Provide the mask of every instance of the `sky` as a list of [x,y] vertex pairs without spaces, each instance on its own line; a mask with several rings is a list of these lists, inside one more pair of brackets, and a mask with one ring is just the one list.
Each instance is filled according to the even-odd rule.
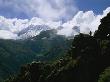
[[55,20],[67,20],[71,18],[78,10],[78,9],[75,5],[75,4],[74,0],[0,0],[0,15],[4,16],[8,18],[14,18],[27,19],[31,19],[33,17],[39,17],[44,19]]
[[[107,15],[108,12],[110,12],[110,0],[0,0],[0,38],[5,39],[16,39],[20,38],[18,35],[21,31],[29,27],[32,25],[36,26],[37,25],[46,25],[52,29],[56,29],[60,27],[64,27],[60,30],[58,30],[57,34],[64,35],[68,37],[69,36],[78,34],[79,32],[82,33],[88,33],[91,31],[94,33],[98,28],[98,27],[100,24],[100,19]],[[26,32],[28,33],[26,34],[32,35],[33,33]],[[37,35],[38,31],[37,33],[34,35]]]
[[102,13],[104,9],[105,9],[110,6],[110,0],[75,0],[76,2],[77,7],[81,10],[86,11],[91,10],[95,12],[97,14]]
[[[110,0],[0,0],[0,15],[8,18],[12,18],[27,19],[37,16],[38,17],[47,19],[48,18],[54,19],[56,18],[58,20],[65,20],[63,21],[70,19],[75,15],[78,10],[83,11],[87,11],[91,10],[95,12],[97,14],[102,13],[104,9],[106,9],[109,5],[110,7]],[[60,15],[60,19],[59,17]]]

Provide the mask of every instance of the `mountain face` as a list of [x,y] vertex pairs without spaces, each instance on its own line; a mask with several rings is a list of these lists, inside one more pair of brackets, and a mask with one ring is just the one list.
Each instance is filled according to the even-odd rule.
[[[12,74],[16,73],[19,69],[21,65],[32,62],[33,61],[47,61],[56,59],[64,54],[65,54],[69,47],[71,43],[72,42],[63,36],[57,35],[56,36],[56,32],[55,30],[47,30],[48,29],[49,29],[48,26],[46,30],[48,31],[45,31],[41,32],[38,36],[27,38],[29,39],[9,40],[5,40],[1,39],[0,42],[0,79],[3,80],[1,79],[5,78],[11,74]],[[40,28],[45,26],[38,26],[34,28],[37,30],[42,30],[42,28]],[[27,31],[22,31],[19,35],[21,36],[23,34],[28,34]],[[30,32],[32,32],[30,31],[35,29],[31,28],[33,29],[28,28],[30,29],[26,29]]]
[[[31,25],[27,27],[20,31],[20,32],[17,33],[18,37],[17,39],[27,39],[32,37],[34,37],[40,34],[41,32],[43,32],[43,31],[47,31],[47,30],[53,30],[53,29],[57,31],[55,33],[59,35],[64,35],[62,34],[63,30],[67,29],[65,27],[62,26],[60,26],[56,28],[52,28],[47,25]],[[75,26],[70,29],[69,30],[71,30],[69,34],[68,37],[73,37],[74,35],[76,35],[80,33],[80,27],[77,26]],[[68,30],[68,29],[67,30]]]
[[[35,61],[29,64],[27,64],[21,67],[21,69],[17,76],[12,76],[8,79],[4,81],[7,82],[110,82],[110,35],[109,37],[110,31],[110,12],[107,16],[102,19],[98,29],[93,36],[91,36],[91,32],[89,35],[80,33],[79,35],[75,36],[70,48],[68,51],[68,53],[57,60],[50,62],[52,63],[46,62],[38,61],[40,62]],[[50,36],[50,34],[47,33],[48,36]],[[36,39],[37,38],[33,39],[36,40]],[[56,48],[58,48],[57,46]],[[45,35],[45,32],[44,33]],[[53,35],[53,32],[52,33]],[[102,36],[104,37],[101,37]]]
[[18,33],[18,35],[21,39],[25,39],[36,36],[37,35],[42,31],[51,30],[51,28],[49,26],[45,25],[32,25],[28,26],[27,28],[25,28]]

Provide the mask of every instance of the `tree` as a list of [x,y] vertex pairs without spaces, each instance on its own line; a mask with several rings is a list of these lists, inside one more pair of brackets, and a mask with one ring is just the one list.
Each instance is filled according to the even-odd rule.
[[104,39],[109,39],[110,41],[110,13],[108,13],[107,16],[101,19],[101,24],[100,24],[98,29],[94,35],[96,38],[106,40]]

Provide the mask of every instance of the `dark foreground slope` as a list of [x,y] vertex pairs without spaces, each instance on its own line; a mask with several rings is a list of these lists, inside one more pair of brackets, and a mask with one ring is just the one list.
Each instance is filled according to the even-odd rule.
[[21,65],[28,64],[26,63],[31,63],[33,61],[47,61],[56,59],[65,53],[66,51],[69,47],[71,43],[71,41],[67,39],[63,36],[57,35],[56,34],[54,30],[50,30],[42,32],[41,31],[40,35],[39,35],[35,37],[23,40],[2,40],[1,38],[0,43],[0,80],[2,80],[4,78],[8,77],[8,76],[13,74],[17,72],[20,69]]
[[52,63],[38,62],[32,62],[31,64],[23,65],[25,66],[21,67],[21,70],[17,76],[13,76],[6,80],[5,82],[110,82],[110,12],[106,17],[101,20],[101,25],[100,25],[98,30],[93,36],[82,34],[77,35],[74,39],[72,43],[71,49],[68,52],[68,54],[59,59]]

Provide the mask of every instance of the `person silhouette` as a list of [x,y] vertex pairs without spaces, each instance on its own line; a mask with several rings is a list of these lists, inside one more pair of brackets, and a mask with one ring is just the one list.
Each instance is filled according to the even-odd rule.
[[89,33],[90,37],[92,34],[91,30]]

